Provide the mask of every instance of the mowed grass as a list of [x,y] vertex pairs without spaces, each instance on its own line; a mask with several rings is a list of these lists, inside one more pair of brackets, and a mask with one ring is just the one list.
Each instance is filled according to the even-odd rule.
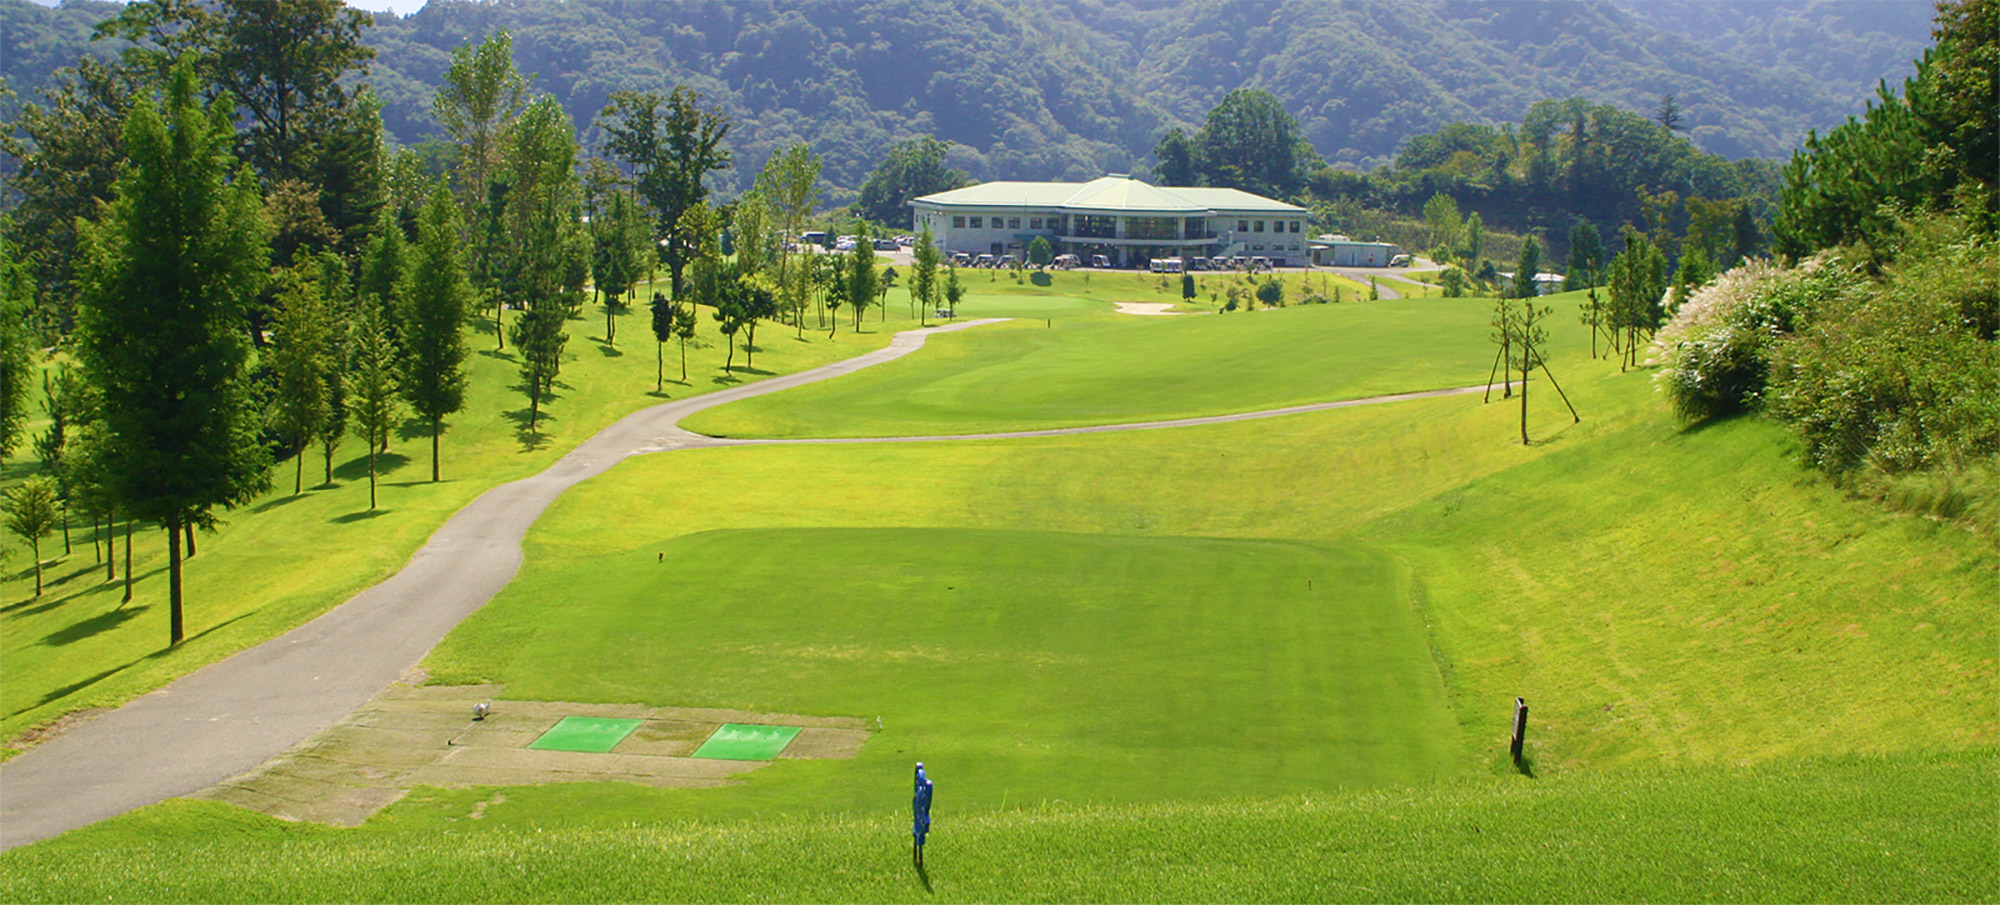
[[1026,319],[932,340],[934,349],[847,378],[705,411],[683,425],[700,433],[736,437],[851,437],[956,434],[1141,421],[1226,413],[1481,383],[1488,378],[1493,349],[1486,337],[1491,300],[1413,300],[1291,307],[1210,317],[1137,317],[1126,315],[1052,322]]
[[[519,819],[548,789],[430,793],[359,832],[283,822],[214,803],[175,800],[71,835],[0,855],[0,897],[11,902],[508,902],[541,901],[1061,902],[1496,901],[1601,902],[1991,902],[2000,886],[1991,803],[2000,792],[1990,755],[1819,759],[1753,768],[1646,769],[1537,781],[1447,783],[1429,787],[1214,802],[1084,806],[1064,804],[966,814],[952,800],[963,778],[940,771],[926,875],[910,867],[906,769],[881,778],[881,802],[866,811],[832,816],[771,815],[728,821],[630,820],[614,784],[568,789],[572,809],[559,818]],[[590,806],[603,806],[621,819],[587,820]]]
[[[956,777],[953,799],[962,807],[997,807],[1009,802],[1190,799],[1427,781],[1454,766],[1459,741],[1419,625],[1407,605],[1407,582],[1392,559],[1364,548],[1269,541],[938,528],[770,528],[698,533],[526,577],[426,659],[435,683],[504,683],[509,696],[533,699],[684,705],[879,718],[883,730],[855,761],[815,762],[806,782],[758,781],[753,793],[714,796],[750,811],[846,810],[868,806],[875,780],[920,759]],[[660,530],[644,522],[627,525],[628,538]]]
[[[1946,524],[1893,515],[1800,472],[1780,428],[1748,418],[1690,430],[1667,415],[1645,374],[1590,360],[1571,300],[1557,299],[1552,366],[1586,420],[1576,425],[1538,379],[1531,395],[1530,446],[1519,445],[1516,404],[1457,397],[1197,428],[1028,440],[724,448],[638,457],[564,495],[530,534],[522,575],[430,660],[442,678],[508,680],[508,694],[581,701],[673,692],[885,720],[856,761],[780,762],[724,789],[659,790],[613,785],[419,791],[356,831],[291,825],[217,805],[176,801],[0,856],[0,894],[11,900],[524,900],[528,899],[1105,900],[1991,901],[1997,893],[1992,802],[2000,791],[1992,540]],[[1118,659],[1120,649],[1200,664],[1227,649],[1327,672],[1345,667],[1290,648],[1285,633],[1141,636],[1125,648],[1087,638],[1024,637],[948,615],[959,576],[1035,573],[986,538],[1019,537],[1050,575],[1082,574],[1089,591],[1120,561],[1157,591],[1117,628],[1132,632],[1196,573],[1241,560],[1249,588],[1267,588],[1292,627],[1312,605],[1295,580],[1349,556],[1392,575],[1409,632],[1428,648],[1412,670],[1437,677],[1459,745],[1433,780],[1353,791],[1333,767],[1359,751],[1220,751],[1190,733],[1157,790],[1140,781],[1156,763],[1096,747],[1106,706],[1090,682],[1099,673],[1165,701],[1225,696],[1304,713],[1330,685],[1219,676]],[[1109,652],[1058,701],[1079,711],[1040,766],[1028,746],[1053,695],[1004,658],[1030,643]],[[940,791],[928,891],[908,868],[908,768],[929,762]],[[991,614],[1054,609],[1063,585],[1012,587],[987,578]],[[1530,698],[1533,780],[1503,764],[1513,696]],[[1222,768],[1302,758],[1280,786],[1237,791]],[[1255,603],[1206,595],[1213,620]],[[923,702],[921,719],[889,710],[905,698]],[[983,685],[956,685],[956,669],[989,677]],[[1150,669],[1158,689],[1123,675]]]
[[[379,461],[379,507],[369,512],[365,453],[351,437],[338,450],[334,482],[326,485],[318,448],[307,452],[304,493],[293,495],[294,462],[288,458],[273,469],[274,490],[245,507],[224,513],[218,533],[201,533],[184,575],[188,638],[167,649],[166,543],[158,528],[134,532],[134,601],[121,604],[124,571],[122,534],[114,583],[93,554],[88,525],[72,522],[72,553],[63,557],[61,536],[42,540],[46,593],[36,599],[26,543],[8,534],[0,610],[0,739],[12,740],[69,712],[110,706],[288,630],[394,573],[445,519],[490,487],[537,473],[584,439],[627,413],[664,401],[804,369],[880,348],[904,323],[893,309],[887,325],[870,319],[858,335],[844,326],[830,341],[822,331],[799,337],[772,323],[760,329],[754,370],[745,369],[740,342],[732,372],[723,372],[725,352],[707,310],[702,311],[699,343],[689,350],[689,382],[680,381],[678,346],[667,346],[665,394],[655,394],[655,345],[643,317],[621,316],[617,346],[604,344],[602,312],[571,321],[563,371],[535,429],[530,431],[514,350],[497,351],[489,323],[467,326],[470,376],[465,410],[449,419],[441,450],[443,482],[431,483],[428,426],[405,423]],[[6,481],[21,480],[40,467],[18,458],[7,466]]]

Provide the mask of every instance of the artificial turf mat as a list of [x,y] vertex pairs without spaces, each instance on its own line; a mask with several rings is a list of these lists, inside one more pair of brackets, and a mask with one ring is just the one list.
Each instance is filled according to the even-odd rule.
[[799,727],[728,723],[720,727],[692,755],[701,758],[740,760],[771,760],[776,758],[801,731]]
[[533,749],[601,753],[608,752],[639,726],[643,720],[633,719],[568,716],[546,731],[527,747]]

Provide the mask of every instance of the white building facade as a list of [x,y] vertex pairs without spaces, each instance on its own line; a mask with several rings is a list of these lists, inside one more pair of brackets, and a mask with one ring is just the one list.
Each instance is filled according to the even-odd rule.
[[1074,254],[1087,261],[1094,255],[1106,255],[1116,267],[1143,267],[1150,259],[1171,257],[1264,256],[1279,266],[1304,266],[1308,259],[1307,235],[1309,213],[1306,209],[1235,189],[1156,187],[1120,173],[1084,183],[991,182],[917,198],[911,202],[919,231],[928,224],[938,246],[947,253],[1014,255],[1021,260],[1035,237],[1046,238],[1054,254]]

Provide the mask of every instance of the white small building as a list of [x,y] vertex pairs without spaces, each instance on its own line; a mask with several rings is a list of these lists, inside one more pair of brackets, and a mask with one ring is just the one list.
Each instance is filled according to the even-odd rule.
[[1312,263],[1321,266],[1352,267],[1387,267],[1402,251],[1392,243],[1354,241],[1345,236],[1335,235],[1323,235],[1310,240]]
[[1121,173],[1084,183],[991,182],[912,199],[918,230],[928,225],[938,246],[947,253],[1014,255],[1020,260],[1035,237],[1046,238],[1054,254],[1075,254],[1087,262],[1094,255],[1106,255],[1117,267],[1142,267],[1150,259],[1171,257],[1264,256],[1278,266],[1304,266],[1308,255],[1305,243],[1308,210],[1231,188],[1156,187]]

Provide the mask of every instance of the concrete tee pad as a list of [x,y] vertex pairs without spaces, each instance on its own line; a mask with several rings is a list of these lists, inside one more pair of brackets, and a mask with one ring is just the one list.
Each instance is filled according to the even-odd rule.
[[[727,723],[799,726],[799,732],[778,760],[850,758],[857,754],[873,728],[859,719],[759,713],[732,710],[505,700],[500,686],[415,687],[397,684],[335,725],[252,770],[189,796],[226,802],[285,819],[355,827],[420,784],[445,787],[532,785],[560,782],[625,781],[660,787],[706,787],[730,784],[734,775],[763,767],[768,761],[695,758],[694,751]],[[639,722],[606,753],[529,748],[560,721],[574,716]],[[474,703],[492,701],[491,712],[481,721],[472,720]]]

